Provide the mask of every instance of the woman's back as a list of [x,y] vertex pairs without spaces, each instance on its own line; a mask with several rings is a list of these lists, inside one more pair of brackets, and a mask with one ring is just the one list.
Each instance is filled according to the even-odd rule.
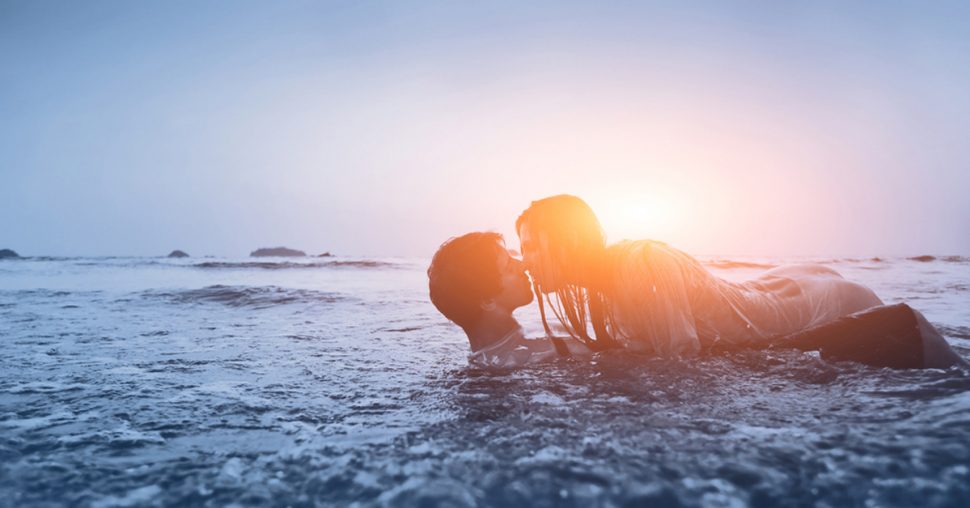
[[612,305],[614,326],[620,337],[629,347],[668,356],[693,354],[702,348],[717,345],[740,346],[767,342],[775,337],[827,322],[850,313],[882,304],[869,288],[845,280],[835,271],[821,265],[800,265],[775,268],[745,283],[733,283],[714,276],[694,258],[661,242],[645,240],[621,242],[607,248],[608,283],[604,289]]

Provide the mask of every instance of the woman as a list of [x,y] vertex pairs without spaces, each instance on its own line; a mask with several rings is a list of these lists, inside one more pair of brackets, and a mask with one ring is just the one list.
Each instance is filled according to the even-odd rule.
[[[714,276],[692,257],[663,243],[649,240],[626,241],[608,246],[598,220],[587,204],[575,196],[559,195],[533,202],[516,222],[525,264],[532,276],[543,322],[549,332],[545,309],[548,304],[570,335],[587,343],[593,350],[619,346],[665,356],[691,356],[706,348],[766,347],[782,342],[784,336],[830,324],[847,315],[882,305],[881,301],[870,289],[842,278],[837,272],[821,265],[797,265],[774,269],[751,281],[736,284]],[[812,341],[803,334],[798,341],[801,348]],[[827,337],[833,335],[831,326],[825,329]],[[595,338],[588,335],[591,327]]]

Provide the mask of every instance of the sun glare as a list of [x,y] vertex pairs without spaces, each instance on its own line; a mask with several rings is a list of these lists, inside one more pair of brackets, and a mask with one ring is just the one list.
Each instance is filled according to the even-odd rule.
[[670,192],[664,192],[611,198],[602,200],[592,206],[596,210],[610,242],[626,239],[641,239],[645,238],[664,239],[679,236],[688,221],[686,215],[688,211],[683,201]]

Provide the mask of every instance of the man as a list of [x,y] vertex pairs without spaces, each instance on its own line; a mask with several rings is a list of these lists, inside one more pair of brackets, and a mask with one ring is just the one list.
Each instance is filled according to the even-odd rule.
[[509,368],[554,359],[561,356],[588,354],[589,350],[583,344],[571,339],[526,339],[518,322],[512,315],[515,310],[530,303],[533,298],[531,284],[521,261],[509,255],[501,234],[490,232],[473,232],[447,241],[438,249],[428,269],[430,297],[433,304],[447,318],[460,326],[467,335],[472,352],[469,358],[470,363],[484,366]]

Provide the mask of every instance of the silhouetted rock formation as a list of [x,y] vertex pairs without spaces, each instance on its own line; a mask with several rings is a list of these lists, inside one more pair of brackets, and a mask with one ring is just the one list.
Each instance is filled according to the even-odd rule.
[[274,248],[260,248],[250,253],[250,257],[270,257],[274,256],[285,257],[302,257],[306,256],[305,252],[284,247],[276,247]]
[[935,261],[936,257],[935,256],[927,255],[919,255],[921,256],[917,256],[908,258],[910,260],[922,262],[928,262]]
[[171,258],[183,258],[190,257],[188,256],[190,255],[183,251],[179,250],[174,250],[166,257]]
[[0,259],[7,258],[19,258],[20,256],[14,251],[10,249],[0,249]]
[[318,255],[317,257],[333,257],[333,255],[328,251]]

